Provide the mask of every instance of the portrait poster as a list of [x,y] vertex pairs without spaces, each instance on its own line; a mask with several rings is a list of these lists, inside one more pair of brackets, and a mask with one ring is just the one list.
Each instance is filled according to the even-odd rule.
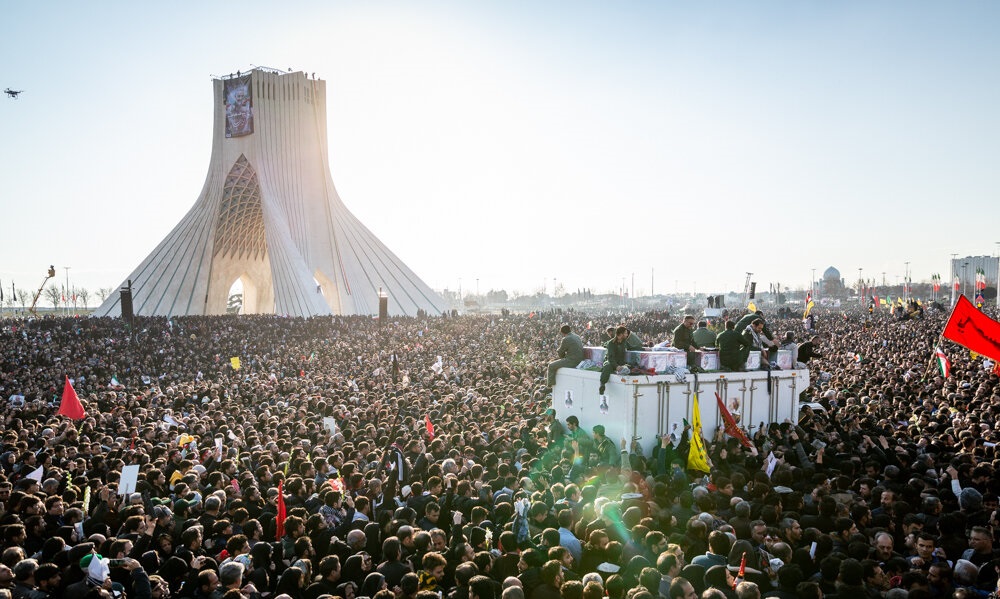
[[226,116],[226,138],[246,136],[254,132],[251,77],[249,74],[241,77],[224,80],[224,97]]

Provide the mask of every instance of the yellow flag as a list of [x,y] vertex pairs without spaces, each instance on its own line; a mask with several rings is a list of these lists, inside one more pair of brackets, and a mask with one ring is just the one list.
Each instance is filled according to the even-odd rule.
[[697,392],[693,394],[692,415],[692,435],[690,445],[687,467],[689,470],[693,470],[707,473],[711,472],[708,464],[707,453],[704,446],[702,438],[702,430],[700,416],[700,411]]
[[811,300],[807,305],[804,313],[803,318],[809,317],[808,316],[811,310],[814,306],[814,301]]
[[230,361],[232,369],[235,370],[239,370],[241,367],[241,362],[239,357],[231,357]]
[[970,350],[970,359],[975,360],[978,356],[979,358],[979,354],[975,352]]
[[748,304],[747,309],[748,311],[753,312],[757,312],[757,308],[754,302],[751,300]]

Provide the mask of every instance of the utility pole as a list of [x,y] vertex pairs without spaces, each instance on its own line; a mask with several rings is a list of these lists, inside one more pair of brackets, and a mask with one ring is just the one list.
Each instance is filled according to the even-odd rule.
[[65,312],[68,317],[69,313],[70,288],[69,283],[68,272],[71,267],[66,266],[62,268],[64,268],[66,275],[66,296],[65,300],[64,305]]

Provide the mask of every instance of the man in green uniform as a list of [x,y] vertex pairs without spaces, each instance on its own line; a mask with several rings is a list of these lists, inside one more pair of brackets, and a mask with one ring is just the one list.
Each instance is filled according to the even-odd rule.
[[554,417],[557,415],[554,409],[550,408],[545,411],[543,421],[547,425],[547,444],[549,448],[560,446],[566,433],[565,429],[562,423]]
[[573,442],[577,442],[575,449],[578,453],[578,457],[582,459],[582,467],[587,468],[590,457],[590,454],[593,449],[593,443],[591,438],[580,426],[578,417],[574,415],[570,415],[566,420],[566,427],[567,431],[564,443],[564,447],[573,447]]
[[683,321],[673,330],[672,345],[676,348],[687,352],[688,366],[691,367],[696,365],[696,354],[698,347],[693,338],[693,331],[695,323],[695,317],[689,314],[684,316]]
[[638,335],[633,331],[629,329],[625,342],[626,351],[643,351],[643,345],[642,341]]
[[708,324],[706,320],[701,320],[692,334],[693,339],[698,348],[708,348],[715,347],[716,341],[716,334],[708,328]]
[[619,326],[615,331],[615,337],[605,344],[606,351],[605,362],[601,372],[600,381],[599,393],[604,394],[606,385],[609,380],[612,373],[620,367],[627,363],[625,342],[628,336],[628,332],[627,328],[623,326]]
[[582,340],[577,334],[573,333],[569,324],[563,324],[560,330],[563,336],[558,349],[558,353],[559,359],[549,363],[547,374],[547,386],[543,393],[550,393],[555,383],[555,379],[556,373],[559,368],[574,368],[583,360],[584,354],[584,349]]
[[[643,347],[642,339],[633,331],[627,329],[627,336],[625,342],[626,351],[642,351]],[[616,327],[612,326],[606,328],[606,333],[604,337],[604,344],[614,339],[616,335]]]
[[746,359],[751,346],[750,342],[742,335],[736,331],[736,323],[728,320],[725,325],[725,331],[719,334],[716,340],[716,346],[719,351],[720,366],[723,370],[736,371],[741,371],[745,370]]
[[773,342],[774,336],[772,332],[767,325],[763,311],[758,310],[758,311],[749,313],[740,318],[740,319],[736,324],[736,331],[741,332],[745,331],[747,326],[751,325],[754,320],[759,318],[764,324],[762,331],[767,340]]
[[595,450],[598,455],[598,461],[599,465],[616,467],[620,465],[621,456],[616,444],[606,437],[604,425],[596,425],[592,428],[594,441],[596,448]]

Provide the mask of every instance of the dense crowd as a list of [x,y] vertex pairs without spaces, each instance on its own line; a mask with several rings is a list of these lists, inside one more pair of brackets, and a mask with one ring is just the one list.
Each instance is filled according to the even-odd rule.
[[[662,312],[609,317],[574,312],[378,321],[367,318],[196,317],[139,319],[134,331],[118,320],[82,318],[0,322],[0,393],[4,426],[0,451],[0,597],[256,598],[502,599],[654,599],[658,597],[975,597],[995,593],[1000,565],[997,513],[1000,392],[992,363],[954,345],[944,346],[953,366],[946,379],[931,362],[947,313],[914,309],[911,316],[815,310],[818,344],[808,365],[813,383],[800,399],[820,405],[803,410],[800,420],[753,431],[751,451],[721,432],[706,438],[711,473],[687,470],[688,432],[644,447],[613,438],[610,457],[599,422],[555,421],[542,390],[563,322],[596,345],[607,325],[625,324],[650,346],[668,339],[681,314]],[[74,421],[56,414],[67,376],[86,409],[86,418]],[[801,320],[767,318],[770,331],[807,340]],[[123,468],[139,465],[136,487],[121,494]],[[779,460],[769,476],[765,462],[771,453]]]

